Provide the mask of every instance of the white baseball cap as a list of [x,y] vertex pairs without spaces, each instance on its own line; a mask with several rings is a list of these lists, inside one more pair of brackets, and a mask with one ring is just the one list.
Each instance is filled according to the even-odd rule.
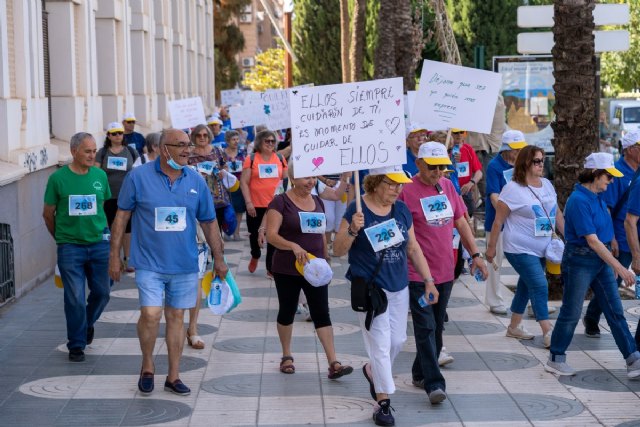
[[207,120],[207,124],[210,125],[217,124],[222,125],[222,122],[218,115],[214,115],[216,114],[209,116],[209,118]]
[[614,165],[614,158],[612,154],[608,153],[600,152],[596,152],[598,153],[593,153],[586,157],[584,167],[592,169],[599,169],[604,170],[610,174],[615,177],[622,177],[623,175]]
[[627,132],[624,136],[622,140],[622,148],[625,149],[635,144],[640,144],[640,131],[636,130],[632,130],[634,131]]
[[112,122],[108,124],[106,129],[107,133],[120,132],[124,132],[124,130],[122,124],[118,122]]
[[133,113],[127,112],[123,115],[122,121],[136,121],[136,118]]
[[446,147],[442,144],[434,141],[429,141],[421,145],[417,157],[422,159],[429,165],[451,165],[452,163],[448,156]]
[[407,183],[411,183],[412,181],[403,170],[401,165],[397,165],[393,166],[388,166],[380,168],[370,169],[369,171],[369,175],[385,175],[394,182],[403,184]]
[[517,130],[509,130],[504,133],[502,137],[502,145],[499,151],[501,152],[505,151],[516,150],[524,148],[527,144],[524,135],[521,131]]

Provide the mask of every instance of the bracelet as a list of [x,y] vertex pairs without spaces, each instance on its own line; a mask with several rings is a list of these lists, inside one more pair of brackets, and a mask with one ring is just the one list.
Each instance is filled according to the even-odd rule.
[[424,282],[428,284],[429,283],[435,283],[434,279],[431,277],[427,277],[423,279]]
[[264,227],[260,227],[259,229],[258,227],[258,232],[266,232],[266,228]]
[[351,236],[355,238],[356,237],[358,236],[358,233],[352,231],[350,227],[347,228],[347,233]]

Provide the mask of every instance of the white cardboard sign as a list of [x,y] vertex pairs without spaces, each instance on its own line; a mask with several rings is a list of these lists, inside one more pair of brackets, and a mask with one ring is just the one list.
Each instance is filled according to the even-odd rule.
[[406,160],[403,94],[402,78],[392,78],[372,81],[291,89],[289,94],[293,143],[291,158],[295,165],[294,172],[295,177],[304,177],[404,164]]
[[498,73],[433,61],[425,60],[422,70],[420,84],[411,116],[412,121],[422,123],[429,129],[459,128],[480,133],[490,133],[497,99],[501,83],[501,77]]
[[231,89],[229,90],[221,90],[221,104],[226,106],[235,105],[239,105],[243,103],[243,97],[241,89]]
[[168,102],[169,111],[171,119],[172,127],[176,129],[185,129],[194,127],[200,124],[205,124],[207,123],[204,112],[202,101],[200,97],[192,97],[194,98],[189,98],[171,101]]
[[245,105],[253,103],[258,103],[262,102],[262,93],[260,92],[248,91],[243,91],[242,95],[243,99],[242,105],[243,104]]
[[234,129],[242,128],[246,126],[267,125],[267,117],[264,112],[264,104],[260,102],[261,103],[251,103],[238,106],[231,106],[229,109],[229,114],[231,122],[231,128]]
[[291,127],[291,122],[290,107],[288,95],[288,90],[284,90],[270,89],[262,94],[262,101],[264,105],[263,111],[267,118],[267,125],[269,129],[274,130],[286,129]]

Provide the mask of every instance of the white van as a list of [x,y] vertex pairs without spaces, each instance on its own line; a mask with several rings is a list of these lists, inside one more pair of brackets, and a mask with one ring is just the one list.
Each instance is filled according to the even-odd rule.
[[610,122],[609,131],[612,139],[619,148],[623,135],[632,130],[640,130],[640,101],[630,101],[611,101],[610,106]]

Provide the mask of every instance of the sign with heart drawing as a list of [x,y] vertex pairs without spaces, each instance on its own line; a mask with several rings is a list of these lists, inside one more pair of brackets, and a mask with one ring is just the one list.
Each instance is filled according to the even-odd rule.
[[293,153],[291,158],[295,165],[294,174],[295,178],[330,174],[404,164],[406,160],[404,114],[404,102],[402,78],[392,78],[371,81],[301,88],[289,92],[289,103],[291,114],[292,146]]

